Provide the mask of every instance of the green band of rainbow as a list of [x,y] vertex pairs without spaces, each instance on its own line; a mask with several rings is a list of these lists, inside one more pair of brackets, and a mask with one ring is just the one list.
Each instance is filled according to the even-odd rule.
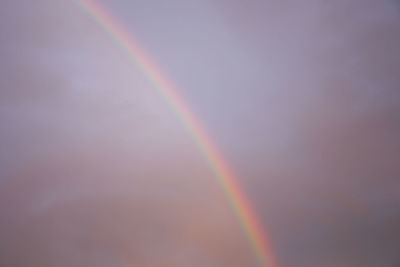
[[273,259],[270,247],[268,245],[265,234],[247,198],[239,185],[235,176],[216,146],[206,133],[200,122],[194,115],[173,85],[139,45],[131,36],[97,0],[75,0],[81,8],[87,12],[93,20],[101,26],[136,66],[140,68],[142,72],[146,77],[165,99],[169,105],[175,112],[189,132],[197,146],[212,169],[226,196],[234,210],[250,242],[258,257],[261,266],[276,266]]

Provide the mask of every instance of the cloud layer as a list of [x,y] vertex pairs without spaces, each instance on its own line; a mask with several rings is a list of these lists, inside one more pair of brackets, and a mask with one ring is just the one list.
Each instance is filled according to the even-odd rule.
[[[176,0],[161,4],[156,1],[120,1],[102,1],[146,48],[176,84],[190,105],[203,121],[233,167],[254,205],[268,233],[280,266],[395,266],[399,265],[400,182],[399,154],[400,66],[399,7],[397,1],[273,1],[184,1]],[[95,24],[71,1],[7,1],[0,4],[0,123],[0,212],[0,266],[258,266],[253,251],[207,165],[176,116],[134,65],[124,57],[99,26]]]

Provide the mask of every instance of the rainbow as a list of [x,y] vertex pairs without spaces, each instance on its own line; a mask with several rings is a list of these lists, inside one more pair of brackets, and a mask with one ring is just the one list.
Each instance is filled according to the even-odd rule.
[[128,57],[130,61],[140,68],[142,72],[146,77],[165,99],[171,108],[176,114],[188,131],[210,167],[211,167],[216,177],[241,224],[259,260],[261,266],[270,267],[276,266],[272,253],[267,241],[266,236],[245,194],[239,185],[233,172],[219,151],[216,145],[208,135],[200,122],[191,111],[178,91],[149,56],[145,51],[124,27],[96,0],[75,0],[78,5],[99,25],[104,29],[113,40]]

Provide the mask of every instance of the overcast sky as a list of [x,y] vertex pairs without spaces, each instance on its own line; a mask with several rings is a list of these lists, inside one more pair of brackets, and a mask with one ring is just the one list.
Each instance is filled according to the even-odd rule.
[[[178,89],[194,112],[202,121],[237,175],[266,230],[279,267],[381,266],[396,267],[400,264],[400,54],[400,2],[392,0],[307,0],[303,1],[259,0],[180,0],[158,1],[101,0],[103,4],[147,51]],[[127,58],[99,26],[71,0],[2,0],[0,7],[0,266],[258,266],[255,254],[215,178],[180,121],[140,70]]]

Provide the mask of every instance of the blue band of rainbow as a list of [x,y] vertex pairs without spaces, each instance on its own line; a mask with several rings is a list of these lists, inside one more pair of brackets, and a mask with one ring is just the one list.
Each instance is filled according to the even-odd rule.
[[131,62],[141,69],[142,72],[146,77],[165,99],[169,105],[174,111],[187,129],[207,162],[212,169],[216,177],[241,224],[260,262],[260,266],[271,267],[275,267],[276,265],[267,241],[266,235],[245,194],[239,185],[233,172],[219,151],[216,145],[207,134],[200,122],[191,111],[173,84],[167,78],[160,69],[150,58],[144,50],[132,37],[102,5],[98,1],[92,0],[75,0],[78,4],[96,23],[102,27],[128,57]]

